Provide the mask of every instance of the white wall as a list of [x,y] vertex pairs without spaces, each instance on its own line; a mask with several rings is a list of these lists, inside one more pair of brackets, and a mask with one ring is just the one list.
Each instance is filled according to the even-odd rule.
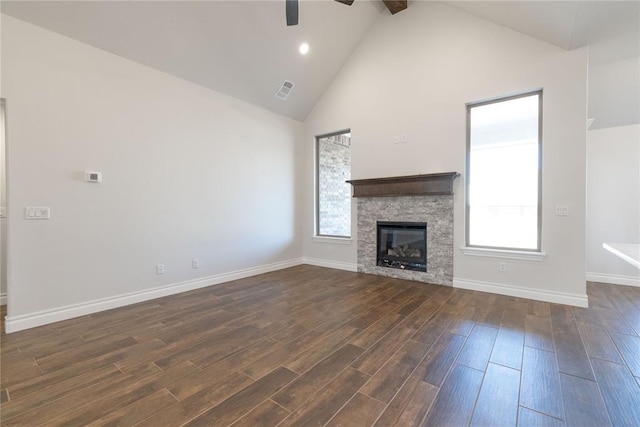
[[[543,142],[544,146],[543,175],[543,249],[548,255],[542,262],[508,260],[508,273],[498,273],[499,259],[464,255],[459,249],[464,245],[464,175],[455,181],[454,283],[459,286],[582,305],[586,302],[584,241],[585,207],[587,50],[568,52],[436,2],[413,2],[409,13],[381,17],[305,122],[306,164],[304,246],[305,259],[352,266],[356,264],[356,235],[348,246],[319,242],[313,239],[313,136],[349,127],[352,132],[352,179],[455,171],[463,173],[465,169],[465,103],[540,88],[544,88]],[[570,217],[554,217],[554,207],[558,204],[570,205]],[[407,134],[408,144],[392,145],[393,135]]]
[[589,66],[589,82],[588,86],[589,102],[588,117],[595,118],[590,130],[631,125],[640,123],[640,57],[632,57],[616,61]]
[[640,125],[631,125],[589,131],[587,142],[587,226],[586,230],[587,248],[587,278],[591,280],[610,283],[640,286],[640,271],[601,247],[603,243],[631,243],[640,244]]
[[[0,106],[0,190],[0,207],[6,207],[6,187],[5,164],[5,135],[4,131],[5,125],[5,106],[3,102]],[[7,287],[6,274],[6,247],[7,225],[6,218],[0,218],[0,304],[6,304],[6,291]]]
[[[2,94],[11,109],[7,140],[10,223],[8,303],[7,330],[14,330],[231,278],[299,263],[303,251],[298,232],[298,150],[295,142],[300,139],[302,124],[3,15],[2,30]],[[51,206],[51,221],[25,221],[24,206]],[[103,171],[103,184],[83,183],[83,170]],[[155,275],[157,263],[166,265],[166,275]],[[200,258],[200,269],[191,269],[191,258]],[[188,283],[168,290],[152,290],[182,282]]]

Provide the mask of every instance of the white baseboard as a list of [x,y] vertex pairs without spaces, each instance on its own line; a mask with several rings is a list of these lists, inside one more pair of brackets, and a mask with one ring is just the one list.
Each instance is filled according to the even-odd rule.
[[300,258],[236,271],[177,283],[147,290],[120,295],[38,312],[18,316],[6,317],[5,330],[9,333],[44,325],[85,315],[158,298],[244,278],[303,264],[303,260]]
[[336,261],[322,260],[324,259],[306,258],[306,257],[301,260],[305,264],[336,269],[354,272],[357,272],[357,264],[353,263],[348,263]]
[[629,286],[640,287],[640,276],[633,277],[633,276],[614,275],[602,273],[587,272],[586,277],[587,281]]
[[536,289],[515,287],[501,284],[475,281],[453,278],[453,287],[458,288],[511,296],[530,299],[582,307],[588,307],[588,296],[556,292]]
[[7,295],[6,293],[2,293],[1,295],[0,293],[0,305],[6,305],[7,303]]

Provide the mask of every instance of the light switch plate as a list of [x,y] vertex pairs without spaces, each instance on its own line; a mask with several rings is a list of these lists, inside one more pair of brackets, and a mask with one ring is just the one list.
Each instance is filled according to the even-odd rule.
[[50,207],[25,207],[25,218],[31,220],[46,220],[50,219]]

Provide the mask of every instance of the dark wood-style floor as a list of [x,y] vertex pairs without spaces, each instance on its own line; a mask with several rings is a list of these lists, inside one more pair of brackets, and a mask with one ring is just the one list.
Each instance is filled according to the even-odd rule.
[[334,426],[467,426],[562,426],[640,426],[640,288],[589,283],[590,308],[585,309],[309,266],[301,266],[7,335],[2,335],[1,416],[2,426],[68,425],[223,426],[329,425]]
[[5,332],[5,324],[4,320],[7,314],[7,306],[5,305],[0,305],[0,334]]

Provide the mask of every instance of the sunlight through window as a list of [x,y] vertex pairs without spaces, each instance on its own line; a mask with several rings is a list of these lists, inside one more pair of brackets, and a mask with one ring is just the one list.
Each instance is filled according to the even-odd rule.
[[541,92],[468,105],[469,134],[468,139],[467,192],[467,246],[540,251],[540,243],[540,128]]

